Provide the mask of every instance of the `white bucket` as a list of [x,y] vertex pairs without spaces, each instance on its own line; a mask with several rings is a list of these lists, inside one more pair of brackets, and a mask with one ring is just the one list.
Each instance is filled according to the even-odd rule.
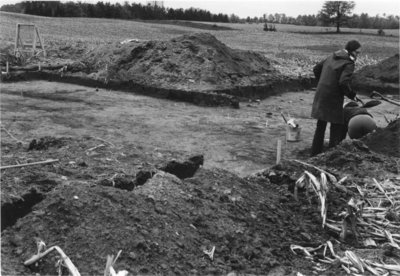
[[287,125],[286,130],[286,137],[287,141],[292,142],[300,141],[301,128],[300,126],[294,127],[290,126],[292,125]]

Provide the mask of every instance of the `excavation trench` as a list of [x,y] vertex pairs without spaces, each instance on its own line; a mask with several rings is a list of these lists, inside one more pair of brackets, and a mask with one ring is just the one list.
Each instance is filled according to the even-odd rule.
[[182,180],[188,178],[193,177],[198,169],[204,164],[204,157],[201,155],[195,155],[186,160],[182,162],[174,160],[172,160],[161,166],[157,168],[152,168],[141,170],[136,173],[135,177],[123,175],[116,175],[111,179],[103,179],[98,182],[99,185],[104,186],[108,186],[113,187],[119,189],[131,191],[137,187],[143,185],[157,173],[157,170],[163,171],[174,175]]
[[1,231],[2,231],[14,225],[17,221],[19,219],[25,216],[31,212],[33,207],[34,206],[44,200],[45,195],[41,193],[34,189],[33,188],[30,192],[24,195],[18,200],[10,203],[6,203],[1,206]]
[[106,82],[93,79],[79,75],[68,73],[61,74],[57,71],[35,71],[26,70],[22,71],[11,71],[8,75],[3,77],[1,81],[9,82],[43,80],[55,82],[75,84],[90,87],[115,90],[135,93],[148,96],[176,101],[186,102],[201,106],[230,106],[234,108],[239,108],[241,102],[248,102],[249,100],[264,99],[270,96],[292,91],[301,91],[309,89],[315,86],[313,78],[303,78],[293,79],[285,77],[271,81],[263,85],[237,86],[228,88],[202,91],[191,90],[186,90],[145,85],[131,81],[127,81],[111,80]]

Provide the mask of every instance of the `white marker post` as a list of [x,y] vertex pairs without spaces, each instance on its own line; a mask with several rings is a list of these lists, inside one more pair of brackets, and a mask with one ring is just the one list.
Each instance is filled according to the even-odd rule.
[[277,149],[276,164],[278,165],[280,163],[281,159],[281,141],[279,138],[277,141]]

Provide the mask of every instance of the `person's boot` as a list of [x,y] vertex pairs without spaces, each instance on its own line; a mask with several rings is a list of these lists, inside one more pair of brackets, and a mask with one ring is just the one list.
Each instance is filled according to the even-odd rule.
[[342,134],[344,127],[342,124],[332,124],[331,122],[330,131],[329,148],[332,148],[337,146],[343,140],[342,137],[343,134]]
[[327,122],[319,120],[317,121],[317,125],[314,136],[311,149],[311,156],[314,156],[323,152],[324,139]]

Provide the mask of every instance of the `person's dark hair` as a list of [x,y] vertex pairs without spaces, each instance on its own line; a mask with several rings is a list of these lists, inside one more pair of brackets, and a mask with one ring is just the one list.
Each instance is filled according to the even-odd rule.
[[346,50],[350,53],[356,50],[361,47],[361,44],[356,40],[352,40],[348,42],[347,43],[345,47]]

